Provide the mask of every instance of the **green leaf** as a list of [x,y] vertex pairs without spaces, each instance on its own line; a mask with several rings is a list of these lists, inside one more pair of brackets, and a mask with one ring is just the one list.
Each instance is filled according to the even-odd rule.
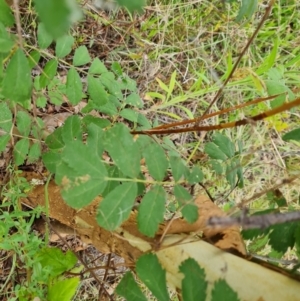
[[104,63],[103,63],[97,58],[95,58],[92,63],[89,69],[89,74],[102,75],[100,74],[108,72],[107,68],[105,67]]
[[168,161],[166,157],[166,155],[163,149],[159,144],[153,142],[145,148],[143,152],[150,175],[156,180],[161,182],[164,178],[168,167]]
[[41,57],[41,55],[39,51],[35,50],[34,50],[30,52],[28,56],[28,61],[30,69],[34,68],[38,63]]
[[57,73],[58,61],[54,58],[47,62],[40,77],[40,88],[45,88],[50,82],[56,74]]
[[100,77],[101,82],[108,91],[110,94],[119,99],[123,99],[123,95],[121,87],[121,84],[115,78],[115,77],[114,73],[110,72],[106,72],[108,73],[103,73]]
[[62,154],[62,160],[71,167],[75,171],[65,174],[61,174],[58,176],[62,176],[61,184],[62,188],[62,196],[69,205],[74,208],[80,208],[90,203],[93,199],[104,191],[107,183],[105,178],[107,175],[107,171],[98,154],[97,150],[91,148],[80,141],[76,140],[68,143],[65,147]]
[[44,24],[43,23],[39,23],[38,26],[37,37],[39,48],[44,49],[48,48],[52,42],[53,40],[52,36],[50,35],[46,29]]
[[238,166],[237,163],[239,163],[235,160],[231,160],[233,161],[229,163],[228,164],[226,167],[226,178],[232,189],[236,186],[236,182],[237,170]]
[[113,62],[111,66],[111,70],[119,77],[120,77],[124,74],[123,73],[121,66],[118,62]]
[[300,141],[300,128],[293,130],[283,135],[282,138],[285,141],[293,140],[297,141]]
[[108,152],[120,170],[125,175],[133,178],[137,177],[140,172],[140,161],[141,157],[138,145],[133,139],[128,128],[123,124],[118,124],[105,132],[105,148]]
[[100,203],[98,208],[97,221],[99,225],[109,231],[114,231],[118,227],[126,220],[128,219],[135,201],[137,194],[137,184],[134,182],[125,182],[127,183],[121,184],[108,194],[104,198]]
[[19,133],[27,138],[30,132],[32,122],[31,118],[28,113],[27,113],[23,111],[18,111],[17,114],[16,118],[18,131],[21,132]]
[[182,262],[178,270],[185,275],[182,281],[182,297],[184,301],[195,301],[206,300],[207,291],[207,287],[208,283],[205,278],[206,277],[205,270],[199,267],[198,263],[194,259],[190,258]]
[[193,203],[193,198],[185,188],[180,185],[175,185],[174,190],[174,194],[176,199],[180,205],[180,206],[184,206],[183,207],[181,211],[184,218],[190,223],[191,223],[195,222],[198,218],[198,207],[194,204]]
[[[103,198],[104,197],[112,191],[118,186],[121,184],[117,181],[113,180],[109,180],[105,189],[102,194]],[[119,169],[115,166],[109,166],[107,167],[108,177],[111,178],[117,178],[121,177]]]
[[87,142],[87,146],[92,149],[96,152],[98,157],[101,158],[104,150],[103,140],[104,132],[100,127],[94,124],[90,124],[87,128],[88,135]]
[[188,174],[187,179],[189,183],[189,184],[193,185],[203,181],[204,176],[202,170],[197,166],[193,166],[192,171],[191,169],[189,176]]
[[221,301],[219,300],[226,301],[239,301],[241,300],[238,296],[236,292],[233,291],[231,287],[227,284],[225,280],[222,279],[215,282],[212,292],[212,294],[211,301]]
[[77,289],[79,285],[80,281],[79,277],[74,277],[66,279],[61,279],[57,280],[52,284],[48,286],[48,293],[47,300],[50,301],[55,301],[59,300],[66,301],[71,301],[76,292]]
[[124,102],[128,104],[129,105],[134,106],[132,107],[142,108],[144,104],[142,100],[138,94],[136,93],[132,93],[128,96],[127,96]]
[[275,225],[271,227],[272,231],[269,235],[269,243],[273,249],[279,252],[285,253],[288,249],[290,247],[292,249],[295,243],[295,232],[300,223],[294,222],[290,222],[292,223],[287,223]]
[[72,252],[68,250],[65,255],[59,248],[54,248],[46,247],[41,250],[37,252],[37,261],[41,264],[43,269],[47,268],[52,270],[51,271],[51,276],[54,277],[58,276],[74,267],[74,266],[77,262],[77,258]]
[[217,134],[214,134],[212,139],[213,143],[215,143],[225,155],[229,158],[233,157],[235,154],[235,146],[233,142],[226,136],[219,133],[215,133]]
[[120,111],[120,116],[127,120],[131,121],[132,122],[137,123],[138,119],[138,112],[133,110],[133,109],[126,108]]
[[73,59],[73,65],[76,66],[81,66],[86,64],[90,62],[91,60],[91,58],[88,51],[87,47],[83,45],[83,46],[78,47],[75,51],[75,53]]
[[31,95],[32,86],[31,75],[31,70],[29,66],[28,61],[25,55],[21,49],[18,49],[14,54],[11,59],[8,65],[3,79],[2,88],[2,93],[5,98],[18,102],[23,103],[29,99]]
[[47,146],[51,149],[53,150],[57,150],[62,148],[66,145],[65,144],[62,137],[62,132],[63,128],[61,127],[57,129],[52,133],[48,136],[47,137],[45,141]]
[[32,163],[37,161],[40,158],[41,154],[41,148],[40,143],[35,143],[30,147],[28,155],[28,163]]
[[5,132],[9,133],[11,131],[12,125],[12,114],[8,106],[5,102],[0,102],[0,128],[2,128]]
[[243,18],[246,18],[246,20],[250,20],[255,11],[256,11],[258,3],[257,0],[242,0],[241,6],[237,16],[235,20],[237,22],[241,22]]
[[108,95],[103,86],[100,80],[95,78],[92,76],[88,76],[88,92],[91,98],[96,105],[100,107],[104,105],[108,102]]
[[210,142],[206,144],[205,145],[204,150],[209,156],[209,157],[213,159],[225,161],[227,158],[227,156],[225,154],[215,143]]
[[6,0],[0,0],[0,22],[6,27],[11,27],[15,22],[13,14],[10,8],[6,2],[4,1]]
[[55,39],[58,38],[67,33],[71,26],[72,22],[77,21],[81,16],[79,9],[75,2],[66,0],[45,0],[41,1],[39,0],[35,0],[34,2],[36,10],[42,23],[44,23],[46,31]]
[[166,282],[166,272],[161,266],[156,255],[150,253],[141,256],[136,263],[136,271],[138,276],[144,283],[159,301],[169,301],[170,299],[167,289]]
[[15,163],[17,166],[22,165],[24,162],[28,153],[29,147],[29,140],[27,139],[21,139],[16,143],[14,148],[13,151],[14,155]]
[[170,159],[170,163],[172,171],[172,174],[176,182],[180,180],[183,176],[184,177],[189,174],[189,170],[188,169],[184,164],[181,158],[179,157],[171,156]]
[[8,134],[4,134],[6,135],[0,136],[0,152],[4,151],[10,139],[10,135]]
[[[0,53],[4,53],[5,54],[10,52],[13,47],[15,43],[11,36],[10,36],[6,30],[6,29],[2,23],[0,21]],[[1,2],[1,0],[0,0],[0,4]],[[1,3],[0,5],[1,7]]]
[[67,74],[66,93],[69,100],[73,105],[76,105],[81,101],[82,97],[83,86],[81,80],[80,76],[77,71],[74,67],[71,67]]
[[57,58],[63,58],[68,55],[71,51],[75,40],[73,36],[69,35],[66,35],[61,37],[56,40],[56,44],[55,51]]
[[156,185],[150,189],[142,199],[138,209],[138,214],[137,218],[139,231],[145,235],[153,238],[155,234],[158,229],[159,225],[164,219],[166,196],[164,189],[160,186]]
[[147,301],[147,299],[142,292],[140,288],[136,282],[131,272],[127,271],[116,288],[116,293],[123,297],[127,300],[134,301]]
[[81,122],[79,117],[78,115],[74,115],[67,118],[64,125],[62,129],[62,138],[65,144],[66,144],[75,140],[82,140]]
[[83,124],[87,125],[94,124],[101,128],[105,128],[109,126],[111,124],[109,120],[107,119],[97,117],[89,115],[86,115],[82,120]]
[[217,175],[221,175],[223,172],[223,168],[221,164],[217,161],[215,160],[211,160],[210,163],[212,165],[212,169],[216,172]]
[[52,174],[56,173],[56,169],[59,164],[59,163],[63,162],[61,160],[61,154],[54,152],[50,151],[52,152],[47,152],[42,155],[42,159],[48,171],[49,170]]

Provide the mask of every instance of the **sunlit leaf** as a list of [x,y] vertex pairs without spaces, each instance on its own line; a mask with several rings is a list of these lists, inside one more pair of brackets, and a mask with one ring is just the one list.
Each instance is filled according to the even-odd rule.
[[47,300],[50,301],[64,300],[65,301],[71,301],[76,292],[77,289],[80,282],[80,278],[78,277],[71,277],[73,278],[64,279],[60,279],[56,281],[51,285],[48,288],[48,293]]

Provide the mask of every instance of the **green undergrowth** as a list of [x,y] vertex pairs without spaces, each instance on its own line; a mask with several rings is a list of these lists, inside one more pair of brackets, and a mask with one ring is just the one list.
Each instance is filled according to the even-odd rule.
[[[95,23],[102,31],[107,30],[108,41],[119,41],[109,49],[97,44],[96,35],[86,35],[85,30],[92,31],[93,27],[85,28],[84,22],[70,28],[74,21],[80,19],[81,9],[67,1],[34,1],[22,12],[21,19],[15,18],[4,0],[0,0],[0,148],[12,170],[32,164],[46,168],[60,187],[63,198],[69,206],[78,210],[89,204],[99,195],[103,196],[96,218],[99,225],[109,231],[114,231],[128,218],[133,208],[137,208],[138,231],[149,237],[154,237],[159,225],[166,217],[176,213],[191,224],[198,219],[198,212],[193,195],[206,192],[227,212],[241,213],[236,204],[262,191],[269,190],[273,182],[281,181],[290,175],[298,175],[299,127],[299,108],[271,117],[259,124],[210,133],[171,134],[165,137],[131,134],[135,130],[145,130],[163,123],[197,117],[205,110],[233,67],[235,61],[264,11],[263,5],[228,3],[169,1],[157,3],[145,8],[145,13],[140,15],[130,12],[142,7],[138,1],[128,2],[128,10],[121,10],[97,17],[94,12],[88,12],[87,24]],[[259,97],[281,94],[272,100],[214,117],[207,124],[215,124],[239,120],[279,106],[298,97],[299,83],[299,60],[297,39],[299,11],[297,1],[282,1],[275,6],[272,14],[245,55],[219,101],[212,107],[215,111],[234,106]],[[66,272],[78,272],[83,267],[75,267],[76,259],[72,253],[49,248],[47,242],[31,234],[31,226],[42,210],[21,211],[20,200],[31,187],[19,174],[7,169],[12,179],[2,187],[1,219],[8,221],[1,227],[0,248],[13,254],[13,267],[7,281],[12,279],[15,265],[24,264],[31,276],[14,286],[13,298],[23,300],[46,296],[51,300],[71,300],[79,283],[79,277],[67,277]],[[249,240],[249,251],[260,252],[268,243],[271,249],[268,255],[282,258],[290,249],[299,256],[299,223],[289,223],[262,230],[243,232],[245,240]],[[158,300],[169,300],[165,273],[155,254],[144,254],[136,264],[137,276]],[[282,211],[294,211],[298,209],[299,191],[296,186],[279,187],[282,192],[280,199],[270,191],[250,200],[248,206],[261,214]],[[184,300],[198,300],[206,298],[206,272],[190,258],[179,267],[183,275],[182,294]],[[147,300],[133,276],[129,271],[124,276],[115,292],[128,300]],[[224,291],[230,300],[238,300],[238,292],[233,292],[223,280],[218,280],[213,287],[210,300],[219,300]],[[50,128],[44,116],[51,109],[62,114],[64,108],[71,113],[69,117]],[[28,36],[17,35],[20,28],[30,32]],[[99,59],[96,54],[100,48],[106,59]],[[278,244],[279,238],[284,236],[285,240]]]

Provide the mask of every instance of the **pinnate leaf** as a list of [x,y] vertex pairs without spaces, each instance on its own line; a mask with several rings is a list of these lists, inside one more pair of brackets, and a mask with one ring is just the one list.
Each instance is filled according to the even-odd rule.
[[148,169],[150,174],[154,179],[158,181],[162,181],[165,176],[168,166],[168,161],[166,157],[166,155],[164,151],[160,145],[156,143],[150,143],[144,150],[143,154],[145,158]]
[[182,281],[182,296],[184,301],[193,301],[206,300],[207,282],[205,278],[206,277],[205,270],[199,267],[198,263],[193,258],[189,258],[182,262],[179,268],[179,271],[184,274],[184,278]]
[[86,64],[90,62],[91,60],[91,58],[88,51],[87,47],[83,45],[83,46],[78,47],[75,51],[74,57],[73,60],[73,65],[76,66],[81,66]]
[[136,282],[131,272],[127,271],[129,272],[126,272],[122,279],[116,288],[116,293],[123,297],[127,300],[134,301],[147,301],[147,299],[142,292],[140,288]]
[[121,124],[117,124],[117,125],[105,132],[105,148],[108,152],[118,167],[122,172],[125,175],[133,178],[137,177],[140,172],[140,159],[141,157],[138,145],[134,140],[129,130],[125,125]]
[[67,74],[66,93],[68,98],[73,105],[77,105],[80,101],[82,98],[82,93],[83,87],[80,76],[79,75],[77,71],[74,67],[71,67]]
[[226,281],[222,279],[223,280],[218,280],[214,285],[212,292],[211,300],[213,301],[217,301],[221,300],[224,301],[239,301],[241,300],[238,296],[236,292],[235,293],[229,285],[228,285]]
[[128,182],[120,185],[106,195],[99,205],[97,217],[97,221],[99,225],[109,231],[113,231],[122,224],[125,220],[127,220],[134,204],[135,199],[137,195],[137,184],[134,182]]
[[136,264],[136,271],[138,276],[149,289],[153,294],[159,301],[169,301],[170,299],[167,289],[166,282],[166,273],[160,264],[156,255],[151,253],[147,254],[141,256],[138,260]]
[[60,180],[62,188],[62,196],[69,205],[74,208],[80,208],[90,203],[93,199],[104,191],[107,183],[105,178],[107,175],[107,171],[96,150],[89,147],[80,141],[76,140],[77,141],[71,141],[67,143],[62,154],[62,160],[72,168],[66,174],[64,170],[57,171],[57,175]]
[[27,139],[20,139],[16,144],[13,151],[14,154],[15,164],[18,166],[23,164],[25,160],[28,153],[29,147],[29,140]]
[[149,190],[143,198],[139,206],[137,219],[140,232],[150,237],[154,237],[155,234],[158,229],[159,225],[164,219],[165,208],[166,196],[164,189],[160,186],[155,186]]
[[29,99],[31,94],[32,85],[31,76],[31,71],[29,66],[28,61],[25,55],[21,49],[18,49],[14,54],[11,59],[8,65],[3,79],[2,88],[2,93],[5,98],[18,102],[23,103]]
[[74,39],[71,35],[66,35],[57,39],[56,42],[55,52],[57,57],[59,58],[63,58],[64,57],[70,53],[75,40]]

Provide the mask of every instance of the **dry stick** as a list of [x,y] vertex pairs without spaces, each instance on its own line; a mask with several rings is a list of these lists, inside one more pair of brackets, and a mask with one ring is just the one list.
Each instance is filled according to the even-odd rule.
[[252,122],[259,121],[272,116],[300,105],[300,98],[298,98],[293,101],[282,105],[278,107],[261,113],[252,117],[246,118],[236,121],[227,123],[223,123],[215,125],[205,126],[196,126],[184,128],[174,129],[161,129],[155,130],[155,129],[136,131],[130,132],[133,134],[145,134],[150,135],[159,134],[163,134],[180,133],[198,131],[209,131],[235,127],[248,124]]
[[[286,94],[284,93],[279,93],[281,94],[276,94],[271,96],[259,98],[252,100],[248,102],[244,103],[231,107],[215,112],[208,114],[202,116],[202,120],[206,119],[223,114],[225,114],[251,105],[259,103],[264,101],[273,99],[281,95]],[[153,128],[150,130],[165,129],[183,125],[194,123],[196,120],[196,118],[193,119],[185,120],[168,124],[164,124]]]
[[264,15],[259,23],[259,24],[244,48],[240,54],[232,69],[227,78],[221,87],[208,107],[203,114],[203,115],[198,118],[195,119],[198,124],[209,111],[213,105],[219,98],[224,89],[235,71],[237,68],[242,58],[253,41],[258,33],[263,24],[269,16],[273,5],[275,1],[276,0],[270,0],[268,7],[267,7]]

